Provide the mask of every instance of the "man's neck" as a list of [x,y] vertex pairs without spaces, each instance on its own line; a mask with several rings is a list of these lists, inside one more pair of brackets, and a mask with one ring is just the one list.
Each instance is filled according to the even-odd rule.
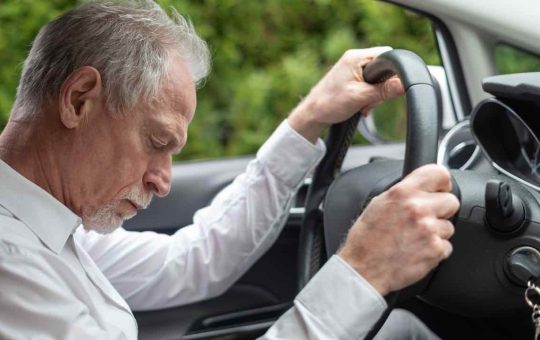
[[20,174],[46,191],[66,206],[66,199],[60,180],[62,177],[59,171],[57,159],[59,155],[55,155],[52,145],[50,145],[50,138],[44,138],[47,134],[47,126],[40,126],[40,122],[36,120],[26,120],[22,121],[10,120],[0,136],[0,158],[16,171]]

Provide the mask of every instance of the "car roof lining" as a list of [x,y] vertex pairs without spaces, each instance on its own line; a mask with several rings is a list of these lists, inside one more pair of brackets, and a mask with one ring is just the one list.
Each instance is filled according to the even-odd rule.
[[498,41],[506,41],[532,52],[540,53],[540,45],[536,43],[540,40],[540,27],[537,23],[538,16],[533,13],[540,13],[540,2],[533,0],[516,0],[512,2],[512,10],[508,11],[508,2],[504,1],[480,0],[471,1],[467,0],[392,0],[392,2],[420,10],[433,15],[448,23],[453,22],[469,25]]

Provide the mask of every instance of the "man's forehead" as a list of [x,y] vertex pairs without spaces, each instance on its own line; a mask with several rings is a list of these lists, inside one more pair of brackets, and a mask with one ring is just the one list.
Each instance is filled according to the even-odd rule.
[[196,85],[192,78],[192,75],[187,62],[181,57],[178,56],[173,59],[170,67],[165,77],[164,82],[165,95],[170,100],[173,107],[183,111],[182,113],[190,122],[195,111],[196,101]]
[[188,122],[191,122],[195,111],[196,103],[196,93],[193,86],[193,90],[189,89],[190,85],[188,84],[171,84],[163,88],[163,96],[160,96],[164,107],[173,114],[180,116]]
[[183,147],[187,139],[187,130],[191,118],[177,112],[169,111],[153,110],[146,114],[145,122],[143,123],[142,127],[146,135],[166,141],[173,141],[179,148],[177,152]]
[[168,71],[162,79],[158,94],[148,102],[142,102],[139,107],[140,111],[143,115],[146,127],[157,133],[161,132],[186,134],[181,130],[186,130],[194,115],[196,104],[196,87],[186,63],[180,58],[172,58]]

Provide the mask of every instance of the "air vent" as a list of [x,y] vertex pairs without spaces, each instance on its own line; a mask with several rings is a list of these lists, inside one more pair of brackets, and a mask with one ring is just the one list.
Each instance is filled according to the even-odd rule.
[[451,169],[465,170],[470,168],[481,153],[471,132],[469,120],[468,119],[455,125],[444,137],[439,146],[437,163]]

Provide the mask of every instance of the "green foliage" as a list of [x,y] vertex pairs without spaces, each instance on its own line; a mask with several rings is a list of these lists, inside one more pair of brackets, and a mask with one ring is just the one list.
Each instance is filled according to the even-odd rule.
[[40,27],[66,10],[74,6],[78,2],[71,0],[55,0],[45,1],[23,0],[0,0],[0,130],[4,127],[10,112],[12,104],[14,100],[16,89],[24,60],[30,48],[32,40],[38,32]]
[[540,57],[531,53],[521,50],[505,44],[499,44],[495,50],[495,57],[496,69],[500,74],[504,74],[526,72],[536,72],[540,71]]
[[375,124],[377,128],[377,133],[382,140],[389,141],[404,141],[406,136],[406,125],[407,121],[406,102],[404,97],[400,97],[392,100],[387,101],[379,105],[372,113]]
[[[200,35],[208,41],[213,57],[213,71],[205,86],[199,91],[197,113],[189,131],[189,141],[179,159],[207,158],[254,153],[278,124],[342,54],[347,49],[383,45],[411,49],[432,64],[440,64],[429,21],[388,4],[370,0],[331,1],[327,0],[276,0],[256,1],[234,0],[160,0],[160,4],[165,8],[173,7],[191,18]],[[13,101],[22,63],[29,48],[31,40],[44,23],[76,4],[75,0],[36,1],[32,0],[0,0],[0,128],[6,121]],[[392,116],[398,105],[392,103],[385,111],[392,129],[403,129],[402,120]]]

